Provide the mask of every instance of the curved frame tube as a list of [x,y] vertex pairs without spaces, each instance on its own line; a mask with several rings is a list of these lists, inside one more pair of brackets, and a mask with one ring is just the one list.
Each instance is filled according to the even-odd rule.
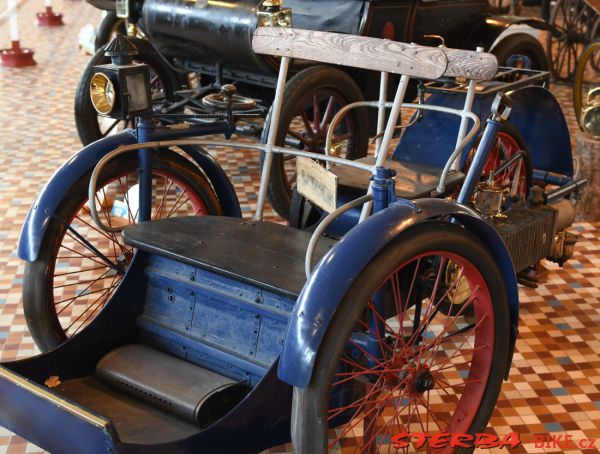
[[338,208],[329,214],[322,220],[313,233],[309,242],[305,258],[305,271],[307,279],[310,279],[312,271],[312,264],[316,247],[319,240],[331,223],[339,216],[348,211],[372,200],[374,195],[368,193],[367,195],[360,197],[349,202]]
[[[106,227],[99,218],[95,204],[93,202],[97,187],[97,181],[100,173],[110,160],[126,152],[135,151],[145,148],[167,148],[173,146],[177,146],[198,145],[205,146],[226,147],[251,151],[265,151],[269,150],[274,153],[283,154],[289,154],[331,162],[352,167],[372,173],[375,166],[340,158],[329,156],[325,156],[318,153],[307,152],[280,147],[261,144],[251,144],[236,142],[207,140],[205,139],[182,139],[178,140],[158,141],[127,145],[119,147],[102,158],[95,167],[90,180],[88,190],[90,214],[95,223],[102,229],[107,230]],[[110,228],[110,232],[120,231],[120,229],[114,230]]]

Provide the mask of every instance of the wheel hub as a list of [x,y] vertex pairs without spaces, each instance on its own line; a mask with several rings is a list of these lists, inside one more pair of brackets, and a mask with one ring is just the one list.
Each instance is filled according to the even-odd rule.
[[421,369],[415,373],[413,381],[413,389],[418,393],[422,394],[433,389],[435,386],[435,381],[433,376],[428,369]]

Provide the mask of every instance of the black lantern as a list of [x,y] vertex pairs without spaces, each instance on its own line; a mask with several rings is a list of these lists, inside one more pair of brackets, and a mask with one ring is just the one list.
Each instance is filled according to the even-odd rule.
[[100,115],[123,120],[137,116],[144,116],[150,114],[152,110],[149,67],[142,63],[136,63],[132,60],[138,53],[136,46],[125,36],[119,35],[112,40],[106,48],[105,55],[110,58],[112,63],[93,67],[95,72],[90,83],[90,94],[93,106]]

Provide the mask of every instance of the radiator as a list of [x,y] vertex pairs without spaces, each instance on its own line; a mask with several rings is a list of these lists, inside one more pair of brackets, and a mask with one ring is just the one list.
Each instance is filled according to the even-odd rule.
[[553,255],[553,249],[557,211],[548,207],[531,208],[521,207],[506,212],[506,219],[492,221],[494,226],[502,237],[510,253],[516,271],[518,272],[535,263],[539,260]]

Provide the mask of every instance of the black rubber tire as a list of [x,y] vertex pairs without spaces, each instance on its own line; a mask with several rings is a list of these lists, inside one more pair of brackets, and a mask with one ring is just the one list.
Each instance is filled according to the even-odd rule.
[[[348,104],[364,100],[362,92],[354,80],[346,73],[340,69],[330,66],[321,65],[308,68],[300,72],[290,79],[286,86],[279,126],[275,142],[277,146],[283,146],[287,134],[288,126],[296,114],[297,106],[309,93],[322,89],[334,91]],[[274,153],[268,190],[268,198],[275,211],[284,219],[288,219],[291,205],[292,191],[287,181],[287,177],[282,170],[282,155]],[[352,117],[355,127],[355,137],[352,148],[348,153],[348,159],[356,159],[366,156],[368,148],[369,130],[368,112],[363,108],[353,110],[348,114]],[[262,138],[263,143],[267,143],[270,120],[270,115],[265,122]],[[261,169],[264,159],[264,152],[261,156]]]
[[507,294],[502,275],[489,251],[478,238],[459,226],[448,222],[428,221],[419,224],[401,235],[375,257],[359,275],[340,304],[320,346],[309,387],[303,388],[294,387],[292,410],[292,440],[295,454],[318,454],[326,452],[327,429],[324,424],[329,400],[330,385],[343,350],[359,316],[364,309],[366,303],[377,288],[398,265],[426,251],[446,251],[458,254],[474,264],[487,282],[494,307],[494,337],[493,368],[489,378],[479,410],[468,432],[472,434],[482,432],[488,422],[497,401],[509,355],[509,315]]
[[543,71],[548,71],[549,67],[548,57],[541,43],[534,37],[526,33],[517,33],[509,35],[501,41],[492,49],[492,53],[497,57],[500,66],[507,66],[508,59],[513,55],[523,55],[528,57],[531,61],[532,66],[531,69]]
[[[74,106],[76,128],[80,139],[83,145],[87,145],[103,137],[98,122],[98,114],[94,108],[90,99],[89,88],[90,81],[94,73],[94,66],[109,63],[110,59],[104,56],[104,47],[101,47],[91,59],[85,69],[80,79],[76,90]],[[144,40],[136,38],[130,38],[137,47],[139,52],[136,61],[142,62],[148,64],[153,72],[158,76],[164,90],[165,97],[171,101],[174,97],[174,92],[179,89],[180,83],[176,73],[166,66],[161,58],[152,47],[149,43]]]
[[[52,218],[44,235],[37,260],[33,262],[26,262],[23,281],[23,305],[26,322],[36,344],[42,352],[49,350],[59,345],[67,339],[58,319],[54,305],[53,290],[50,285],[56,256],[65,233],[65,226]],[[221,214],[221,207],[212,187],[202,172],[189,161],[172,151],[159,150],[154,154],[153,167],[157,169],[166,170],[188,182],[202,199],[210,214],[215,215]],[[62,219],[70,220],[82,204],[88,200],[88,187],[91,171],[80,178],[65,194],[55,213]],[[98,181],[98,187],[130,169],[134,172],[137,167],[137,155],[122,155],[108,163]]]
[[100,23],[96,31],[95,44],[95,50],[96,52],[103,46],[109,43],[115,34],[127,35],[126,23],[125,19],[118,18],[115,11],[107,11]]

